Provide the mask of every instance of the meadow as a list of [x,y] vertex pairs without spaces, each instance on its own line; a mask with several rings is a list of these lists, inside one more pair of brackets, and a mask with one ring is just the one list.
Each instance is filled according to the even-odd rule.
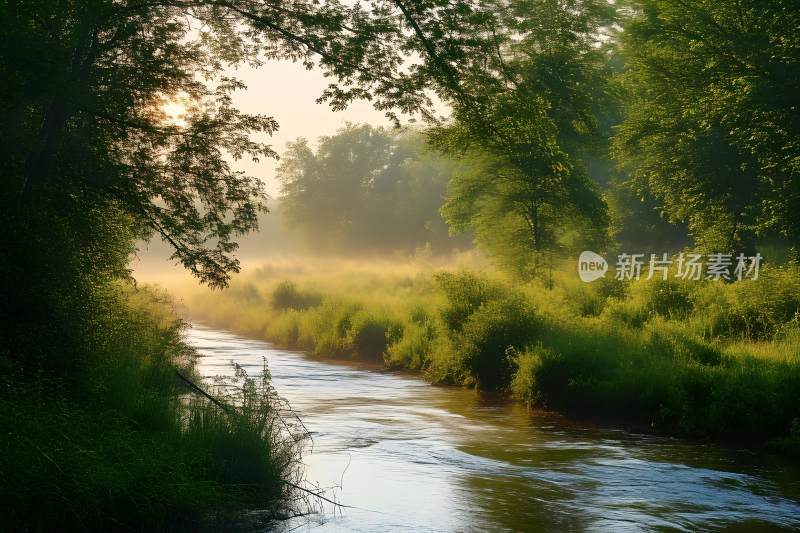
[[509,278],[467,254],[454,263],[383,261],[364,262],[336,260],[277,261],[252,270],[236,279],[228,291],[185,293],[186,311],[193,319],[322,357],[354,358],[419,373],[432,382],[503,392],[532,407],[561,411],[577,418],[594,419],[641,431],[765,447],[796,457],[800,448],[800,273],[795,267],[763,266],[759,279],[733,283],[668,280],[617,281],[610,276],[588,285],[579,280],[571,262],[557,264],[546,276],[523,283]]

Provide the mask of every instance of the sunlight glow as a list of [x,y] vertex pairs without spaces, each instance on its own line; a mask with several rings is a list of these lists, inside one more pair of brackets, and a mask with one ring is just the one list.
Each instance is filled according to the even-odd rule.
[[187,108],[184,102],[180,99],[166,101],[161,107],[161,111],[165,114],[164,121],[166,125],[176,126],[183,128],[189,124],[186,119],[187,113]]

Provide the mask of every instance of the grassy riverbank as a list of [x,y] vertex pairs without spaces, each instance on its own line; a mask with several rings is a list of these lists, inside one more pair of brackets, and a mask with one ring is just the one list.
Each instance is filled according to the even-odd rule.
[[[222,516],[228,519],[244,508],[258,508],[279,514],[291,492],[285,481],[295,480],[298,473],[294,444],[278,431],[269,384],[251,380],[237,399],[216,390],[223,403],[218,406],[191,392],[175,371],[193,380],[194,353],[181,338],[182,325],[161,295],[117,282],[94,287],[83,308],[69,311],[76,329],[83,347],[63,374],[45,366],[34,369],[18,360],[12,346],[0,353],[0,380],[4,393],[0,397],[0,422],[4,428],[0,443],[0,496],[3,500],[1,520],[4,529],[21,531],[110,530],[193,530]],[[246,408],[230,408],[234,402],[244,401]]]
[[229,292],[197,294],[186,299],[190,315],[214,325],[320,355],[384,361],[386,365],[421,372],[429,381],[504,391],[529,404],[584,417],[598,417],[661,433],[771,447],[796,456],[800,447],[800,275],[795,268],[764,268],[760,280],[728,284],[707,282],[659,281],[617,282],[611,279],[583,285],[567,267],[553,272],[552,282],[514,283],[489,270],[461,269],[456,270],[380,265],[302,265],[287,263],[267,266],[236,281]]

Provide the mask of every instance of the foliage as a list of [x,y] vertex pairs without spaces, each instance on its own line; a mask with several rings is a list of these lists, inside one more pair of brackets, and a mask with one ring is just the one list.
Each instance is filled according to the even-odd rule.
[[388,347],[386,355],[386,362],[388,366],[420,371],[425,369],[430,360],[431,354],[436,351],[435,346],[439,339],[435,323],[429,318],[419,322],[412,317],[411,321],[403,327],[402,336]]
[[91,309],[96,331],[87,337],[79,373],[75,371],[71,382],[44,374],[35,382],[25,375],[31,371],[3,354],[0,358],[4,394],[0,397],[0,418],[6,431],[0,441],[0,491],[5,503],[0,518],[9,529],[56,530],[160,529],[197,528],[215,518],[231,521],[243,506],[284,507],[283,498],[291,495],[285,481],[297,480],[297,450],[293,440],[276,423],[275,399],[266,377],[256,381],[243,376],[244,397],[223,399],[238,407],[224,410],[201,397],[190,399],[175,370],[192,377],[193,351],[182,341],[183,324],[176,319],[160,295],[119,285],[105,288],[106,298],[101,307]]
[[[244,87],[240,81],[225,75],[227,68],[245,63],[258,66],[265,60],[287,59],[323,69],[333,81],[321,97],[339,110],[356,98],[372,99],[375,106],[395,118],[395,110],[411,113],[426,110],[430,102],[425,90],[433,81],[419,74],[426,68],[423,63],[406,68],[406,52],[439,43],[444,34],[421,43],[421,34],[404,31],[404,26],[417,26],[424,17],[436,21],[447,3],[438,1],[415,5],[412,13],[401,1],[379,1],[368,7],[331,1],[251,2],[246,0],[181,2],[163,0],[142,3],[82,0],[55,5],[39,0],[0,7],[0,21],[5,29],[0,48],[0,68],[6,81],[0,90],[4,120],[1,126],[3,173],[9,184],[3,191],[3,209],[46,221],[39,205],[48,194],[55,202],[68,202],[71,194],[83,195],[100,206],[114,203],[144,235],[156,234],[172,246],[175,258],[202,281],[221,288],[240,267],[234,254],[237,237],[257,227],[257,213],[266,207],[260,180],[232,169],[228,159],[276,157],[269,145],[251,140],[251,134],[272,134],[279,126],[271,116],[244,114],[233,105],[232,93]],[[183,107],[182,116],[170,120],[163,108],[169,103]],[[460,2],[468,13],[475,9],[470,2]]]
[[[138,528],[163,527],[170,519],[197,518],[204,512],[269,498],[276,503],[287,495],[284,474],[295,465],[274,441],[267,402],[228,421],[212,407],[185,406],[178,401],[174,380],[178,331],[130,319],[115,287],[131,277],[127,267],[137,240],[157,235],[172,247],[173,258],[210,287],[225,287],[240,265],[234,254],[239,236],[257,228],[257,215],[266,209],[261,180],[233,169],[231,159],[275,157],[274,150],[250,136],[273,134],[279,126],[271,116],[244,113],[234,106],[232,94],[245,86],[225,73],[231,68],[282,59],[322,68],[333,82],[322,96],[339,110],[354,98],[368,98],[388,114],[423,111],[430,103],[423,89],[427,81],[403,70],[406,54],[418,45],[402,26],[409,23],[401,2],[377,2],[369,6],[299,0],[291,2],[78,0],[66,2],[31,1],[0,4],[0,69],[4,82],[0,87],[0,164],[5,185],[0,193],[0,218],[9,235],[0,262],[0,359],[14,379],[3,378],[2,413],[4,426],[20,428],[3,436],[4,525],[23,530]],[[261,301],[258,292],[237,292],[252,305]],[[180,117],[170,118],[164,110],[169,104],[183,109]],[[54,499],[45,510],[34,507],[45,495]],[[336,333],[342,333],[348,316],[343,316]]]
[[462,272],[455,274],[447,272],[441,272],[435,276],[438,283],[447,298],[446,304],[441,310],[441,315],[445,325],[450,331],[457,335],[461,333],[469,317],[483,305],[501,297],[503,293],[501,286],[482,277],[469,272]]
[[479,59],[482,64],[462,73],[460,88],[468,95],[467,103],[456,103],[451,123],[430,130],[432,145],[448,153],[474,153],[477,159],[469,170],[456,174],[451,183],[442,212],[454,232],[471,226],[476,229],[479,244],[500,258],[508,245],[513,245],[506,256],[526,257],[529,264],[537,259],[534,253],[557,246],[562,228],[578,228],[585,242],[602,240],[608,222],[606,206],[588,175],[585,160],[605,143],[599,123],[611,105],[611,92],[608,86],[610,71],[602,46],[598,46],[598,36],[614,19],[613,7],[609,3],[587,0],[563,4],[549,1],[511,2],[497,10],[496,17],[491,23],[493,54]]
[[771,340],[780,337],[800,325],[800,274],[796,267],[778,268],[766,268],[758,280],[745,283],[737,283],[722,287],[709,286],[694,292],[691,296],[695,308],[704,312],[698,316],[697,327],[709,338],[722,337],[743,337],[749,339]]
[[283,183],[282,212],[289,226],[298,229],[314,250],[333,251],[353,250],[362,251],[412,250],[427,243],[436,251],[444,252],[459,242],[448,237],[446,225],[437,212],[455,164],[426,150],[419,134],[412,131],[396,133],[366,125],[349,124],[332,136],[320,138],[315,152],[304,138],[290,143],[278,169],[278,176]]
[[[756,446],[768,443],[788,452],[796,448],[792,427],[800,416],[796,394],[800,371],[800,326],[797,322],[797,271],[793,267],[764,269],[759,280],[728,283],[643,280],[627,283],[611,280],[586,285],[575,279],[571,262],[569,270],[555,269],[552,289],[539,280],[511,285],[501,277],[478,274],[475,270],[439,271],[430,277],[421,265],[416,276],[401,266],[374,265],[379,278],[353,268],[322,274],[298,273],[291,279],[300,286],[311,284],[324,294],[324,306],[300,311],[279,311],[246,305],[229,295],[198,295],[189,302],[191,310],[206,321],[221,307],[245,323],[260,320],[267,339],[283,343],[298,339],[295,345],[325,356],[355,356],[372,362],[387,341],[384,358],[386,366],[420,371],[430,381],[504,391],[533,406],[556,409],[578,416],[604,418],[639,429],[669,434],[730,440]],[[358,353],[354,338],[374,332],[378,348]],[[285,279],[287,269],[279,269],[271,276],[258,280],[267,288]],[[227,325],[236,329],[237,319]]]
[[278,284],[272,293],[271,305],[276,309],[283,310],[291,309],[298,310],[302,310],[320,305],[322,298],[318,293],[298,290],[296,284],[290,281],[286,281]]
[[366,360],[375,360],[382,361],[389,346],[402,336],[402,324],[385,315],[380,315],[365,313],[358,313],[354,319],[349,332],[349,342],[356,356]]
[[670,223],[660,204],[646,188],[618,178],[612,178],[602,192],[609,207],[610,228],[613,239],[621,250],[677,250],[689,245],[688,228],[682,223]]
[[463,364],[468,374],[468,382],[474,382],[475,386],[484,390],[504,390],[517,369],[514,358],[511,356],[512,350],[522,349],[535,338],[536,320],[532,308],[526,300],[517,296],[509,296],[502,299],[488,302],[482,305],[470,316],[464,325],[462,335],[454,344],[454,349],[463,357]]
[[615,141],[617,158],[644,191],[654,194],[671,220],[687,223],[698,248],[717,251],[750,250],[757,235],[779,235],[796,245],[799,228],[798,162],[799,158],[797,107],[800,38],[798,13],[792,2],[675,2],[667,0],[637,0],[622,32],[622,50],[626,66],[623,82],[628,94],[625,118]]

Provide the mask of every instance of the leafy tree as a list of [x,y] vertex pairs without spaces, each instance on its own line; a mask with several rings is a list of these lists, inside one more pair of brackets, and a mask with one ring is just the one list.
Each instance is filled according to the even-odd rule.
[[453,163],[425,149],[424,140],[415,131],[393,132],[367,125],[349,124],[334,135],[319,138],[317,151],[313,150],[304,138],[290,144],[278,170],[278,177],[283,181],[282,212],[289,226],[300,230],[315,249],[377,251],[411,249],[428,244],[442,249],[453,246],[457,241],[448,238],[447,229],[438,212],[447,183],[455,167]]
[[752,249],[756,236],[779,235],[797,245],[800,232],[800,120],[797,112],[800,95],[800,14],[794,3],[785,0],[721,2],[672,0],[636,0],[623,30],[621,47],[627,67],[622,81],[628,93],[625,118],[614,144],[617,157],[642,190],[648,189],[661,203],[670,220],[686,222],[699,248],[717,251],[746,251]]
[[513,2],[504,6],[490,22],[494,48],[493,53],[464,75],[463,87],[469,92],[469,104],[456,103],[453,122],[431,131],[432,144],[447,152],[473,152],[483,163],[453,179],[443,213],[455,231],[475,226],[479,242],[506,263],[513,262],[523,269],[533,254],[564,243],[564,228],[578,229],[583,241],[601,238],[608,223],[606,207],[587,172],[587,159],[603,151],[605,140],[601,126],[611,93],[608,82],[610,73],[606,48],[598,40],[603,28],[613,21],[614,13],[608,3],[590,0],[563,3],[543,0]]
[[301,228],[308,237],[320,243],[343,244],[343,240],[362,225],[363,210],[368,207],[366,198],[377,174],[387,163],[391,154],[392,138],[387,132],[367,126],[356,126],[350,125],[334,136],[321,138],[316,155],[304,138],[290,144],[278,170],[278,176],[283,183],[283,210],[285,218],[290,226]]
[[[223,286],[239,265],[233,254],[238,236],[256,227],[258,210],[264,210],[264,199],[257,178],[233,171],[224,157],[274,157],[271,147],[251,140],[250,133],[274,131],[278,126],[270,116],[242,114],[232,104],[231,93],[243,85],[222,75],[227,66],[246,62],[257,65],[266,60],[287,59],[326,70],[332,81],[320,98],[339,110],[356,98],[367,98],[394,119],[396,112],[429,114],[429,88],[473,117],[483,116],[488,100],[482,97],[482,64],[488,60],[498,74],[502,61],[492,59],[495,49],[521,30],[518,26],[500,32],[503,2],[490,3],[462,0],[381,0],[365,5],[349,5],[339,1],[165,0],[142,1],[76,0],[55,3],[35,0],[28,2],[9,1],[0,6],[0,21],[5,29],[0,45],[0,67],[6,81],[0,90],[6,122],[2,126],[3,173],[10,183],[3,193],[4,206],[22,205],[15,216],[39,212],[35,205],[49,194],[58,202],[76,190],[123,211],[142,235],[155,233],[174,247],[174,257],[211,286]],[[166,120],[162,105],[175,99],[183,101],[187,110],[180,125]],[[519,19],[512,12],[502,24]],[[422,60],[409,62],[412,53]]]

